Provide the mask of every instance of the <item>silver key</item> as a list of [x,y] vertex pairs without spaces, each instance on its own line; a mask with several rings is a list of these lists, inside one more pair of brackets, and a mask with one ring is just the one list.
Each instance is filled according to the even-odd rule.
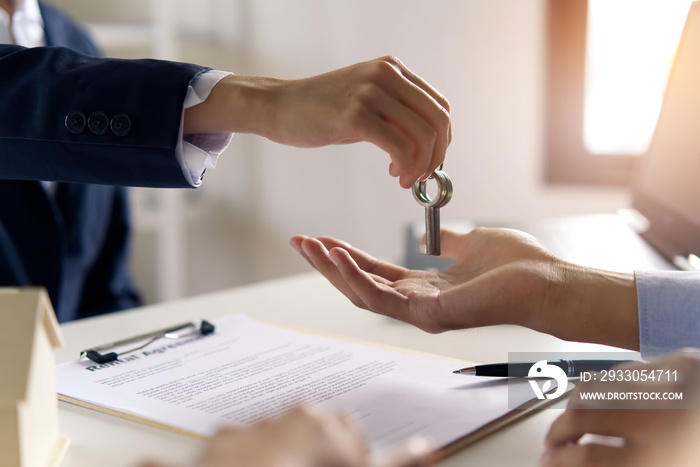
[[438,187],[438,192],[436,197],[432,199],[427,195],[426,190],[427,181],[419,181],[414,184],[413,189],[413,195],[417,202],[425,207],[426,240],[426,244],[419,247],[419,254],[438,256],[441,254],[440,235],[440,213],[439,209],[447,204],[450,200],[452,196],[453,188],[451,180],[447,173],[441,170],[437,170],[428,178],[436,180]]

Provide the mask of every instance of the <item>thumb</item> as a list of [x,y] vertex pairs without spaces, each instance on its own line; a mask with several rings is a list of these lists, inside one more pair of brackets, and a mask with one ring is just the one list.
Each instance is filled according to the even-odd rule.
[[377,467],[428,467],[434,464],[438,461],[438,453],[435,448],[434,442],[428,438],[417,436],[410,439],[401,447]]
[[456,259],[459,259],[462,248],[461,245],[464,235],[449,229],[441,229],[440,233],[441,253],[441,257]]

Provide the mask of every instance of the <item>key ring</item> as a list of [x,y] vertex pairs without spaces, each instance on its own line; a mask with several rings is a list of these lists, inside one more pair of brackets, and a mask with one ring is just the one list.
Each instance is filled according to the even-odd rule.
[[427,181],[420,181],[415,183],[412,190],[415,200],[424,207],[433,207],[438,208],[444,206],[451,200],[453,189],[451,180],[447,173],[440,170],[442,168],[442,164],[439,169],[435,170],[428,179],[435,179],[438,185],[438,194],[433,200],[427,195],[426,190]]

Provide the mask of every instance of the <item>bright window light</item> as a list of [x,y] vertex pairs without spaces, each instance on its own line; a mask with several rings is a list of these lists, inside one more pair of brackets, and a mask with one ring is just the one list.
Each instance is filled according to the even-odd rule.
[[653,134],[664,94],[669,71],[692,0],[589,0],[587,32],[583,139],[585,147],[593,154],[613,154],[640,155],[646,152]]

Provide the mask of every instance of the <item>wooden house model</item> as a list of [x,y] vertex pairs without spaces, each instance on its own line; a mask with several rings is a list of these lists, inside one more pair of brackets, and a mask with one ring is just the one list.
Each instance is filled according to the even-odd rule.
[[62,339],[54,311],[46,292],[40,288],[0,288],[0,455],[0,466],[23,467],[46,467],[59,466],[68,450],[68,439],[58,434],[58,404],[55,389],[55,362],[54,349],[62,345]]

